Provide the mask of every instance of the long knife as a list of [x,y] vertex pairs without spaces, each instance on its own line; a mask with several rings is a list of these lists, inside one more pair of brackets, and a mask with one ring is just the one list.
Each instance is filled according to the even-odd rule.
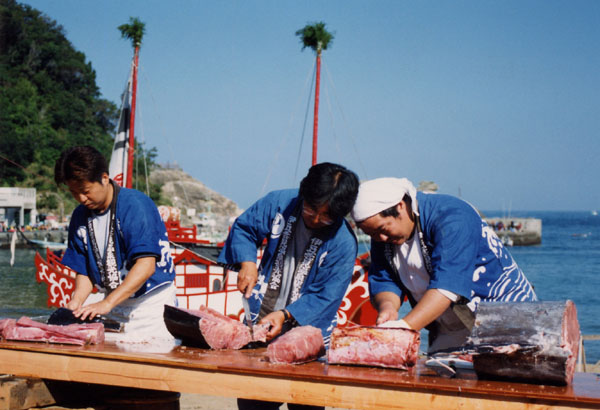
[[252,340],[254,339],[253,330],[253,324],[251,318],[251,314],[249,306],[248,299],[244,296],[246,295],[242,295],[242,303],[243,305],[246,322],[250,330],[250,332]]
[[120,322],[102,316],[98,316],[93,319],[82,320],[74,316],[72,311],[64,307],[60,307],[50,315],[47,321],[47,324],[58,325],[63,325],[89,323],[99,322],[103,324],[106,332],[112,332],[119,333],[124,331],[124,324]]

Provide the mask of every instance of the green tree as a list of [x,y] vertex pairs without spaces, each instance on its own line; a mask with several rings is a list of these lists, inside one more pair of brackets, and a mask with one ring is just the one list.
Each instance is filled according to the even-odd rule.
[[36,188],[43,189],[38,180],[30,178],[25,170],[34,163],[52,166],[60,153],[65,147],[86,144],[93,145],[106,155],[110,153],[113,139],[111,135],[117,118],[115,104],[101,98],[96,82],[96,75],[90,62],[85,62],[85,55],[75,49],[65,36],[62,27],[45,15],[29,6],[20,4],[13,0],[0,0],[0,185],[20,185],[34,181]]
[[[96,73],[84,54],[76,50],[66,37],[62,26],[31,6],[19,3],[15,0],[0,0],[0,186],[12,186],[35,187],[38,193],[38,207],[41,212],[55,212],[58,205],[61,215],[70,213],[77,204],[65,189],[57,189],[53,179],[54,163],[64,148],[76,145],[93,145],[109,159],[111,154],[119,108],[112,102],[102,98],[96,82]],[[155,166],[156,150],[138,146],[138,161],[137,186],[145,192],[145,177]],[[123,37],[131,40],[133,45],[139,49],[146,26],[136,18],[131,18],[129,23],[118,27]],[[169,203],[160,196],[160,186],[150,186],[149,195],[158,203]],[[141,165],[144,155],[147,159],[147,174]]]
[[162,195],[162,184],[152,183],[149,178],[151,171],[160,166],[155,162],[158,154],[155,146],[150,149],[146,149],[143,143],[136,143],[136,151],[133,184],[133,188],[137,189],[145,193],[154,201],[156,205],[172,205],[172,200],[169,198]]

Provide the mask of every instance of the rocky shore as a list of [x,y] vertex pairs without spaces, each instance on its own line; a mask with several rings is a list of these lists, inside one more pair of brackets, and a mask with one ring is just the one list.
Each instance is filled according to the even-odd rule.
[[205,234],[223,240],[227,235],[229,227],[235,218],[243,212],[235,202],[216,192],[178,168],[157,167],[150,175],[150,183],[161,185],[161,196],[170,200],[172,205],[181,211],[181,226],[198,226],[201,234]]

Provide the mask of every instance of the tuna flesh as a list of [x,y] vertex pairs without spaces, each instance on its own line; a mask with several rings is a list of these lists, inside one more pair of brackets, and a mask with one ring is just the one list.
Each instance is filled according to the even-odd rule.
[[325,352],[324,340],[320,329],[309,325],[294,327],[289,331],[280,336],[268,345],[267,350],[267,357],[271,363],[299,364],[315,360]]
[[210,308],[203,306],[196,310],[192,309],[186,309],[165,305],[164,318],[167,328],[174,337],[182,340],[182,344],[189,346],[217,349],[239,349],[255,341],[265,342],[268,329],[268,325],[254,325],[251,333],[249,327],[239,321],[224,315]]
[[351,364],[394,368],[406,370],[417,363],[420,341],[420,333],[416,331],[402,328],[392,328],[357,326],[350,328],[335,328],[332,333],[327,358],[329,363],[336,364]]
[[50,325],[38,322],[24,316],[18,320],[12,319],[6,319],[0,320],[0,333],[3,338],[7,340],[32,341],[54,343],[82,345],[89,344],[99,344],[104,342],[104,326],[100,323],[78,324],[73,324],[64,326],[58,325]]

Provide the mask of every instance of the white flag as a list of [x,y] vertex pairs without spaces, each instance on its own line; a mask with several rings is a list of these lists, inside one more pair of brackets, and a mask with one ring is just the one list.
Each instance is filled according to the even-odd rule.
[[15,252],[17,237],[17,233],[16,229],[18,229],[18,227],[17,226],[13,232],[13,233],[10,245],[10,250],[11,254],[10,259],[10,266],[12,267],[14,264],[15,256]]
[[116,135],[109,165],[109,177],[121,186],[124,186],[127,179],[127,174],[129,141],[130,121],[132,75],[131,71],[126,88],[123,94],[119,122],[118,129]]

